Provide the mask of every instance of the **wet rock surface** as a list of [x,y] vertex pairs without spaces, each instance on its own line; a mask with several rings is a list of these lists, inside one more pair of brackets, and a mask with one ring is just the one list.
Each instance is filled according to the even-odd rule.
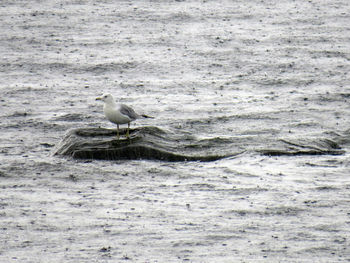
[[274,146],[277,148],[267,149],[262,149],[258,151],[263,154],[271,156],[281,156],[286,155],[286,156],[309,155],[340,155],[346,153],[341,148],[334,140],[321,138],[317,138],[313,139],[280,139],[280,145]]
[[[155,127],[144,127],[136,129],[130,130],[130,138],[125,138],[126,129],[120,130],[121,136],[120,140],[116,138],[117,130],[97,128],[90,128],[73,130],[68,133],[54,152],[55,155],[67,155],[77,159],[114,160],[156,160],[176,162],[183,161],[213,161],[232,156],[237,155],[237,153],[225,154],[224,153],[213,155],[215,149],[209,147],[204,143],[197,142],[193,139],[187,138],[181,138],[178,136],[171,135]],[[187,149],[202,149],[203,150],[194,152]]]
[[[177,162],[182,161],[212,161],[235,156],[251,148],[249,144],[257,144],[254,140],[241,142],[234,140],[215,138],[208,140],[196,140],[194,136],[181,137],[168,133],[156,127],[144,127],[130,130],[130,138],[125,137],[126,129],[120,130],[122,137],[119,139],[116,138],[117,130],[98,128],[82,128],[69,131],[54,151],[55,155],[71,156],[76,159],[107,160],[156,160]],[[345,153],[334,140],[328,139],[316,138],[312,140],[302,139],[283,139],[273,142],[270,149],[255,149],[259,153],[270,156],[320,155],[339,155]],[[257,142],[266,147],[267,141]],[[242,152],[233,152],[238,149]],[[246,150],[242,150],[245,146]]]

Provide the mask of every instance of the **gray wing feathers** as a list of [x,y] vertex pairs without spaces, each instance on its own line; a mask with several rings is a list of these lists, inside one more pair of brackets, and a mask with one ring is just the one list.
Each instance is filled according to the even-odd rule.
[[141,117],[140,115],[135,112],[132,108],[126,105],[122,104],[120,106],[120,112],[124,115],[128,116],[130,119],[134,120]]

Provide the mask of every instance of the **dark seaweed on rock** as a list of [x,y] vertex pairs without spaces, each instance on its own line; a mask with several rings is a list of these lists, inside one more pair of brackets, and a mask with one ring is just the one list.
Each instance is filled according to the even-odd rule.
[[[197,144],[202,142],[183,140],[178,136],[171,135],[156,127],[142,127],[130,131],[131,138],[117,140],[116,135],[116,130],[99,128],[85,128],[70,130],[55,150],[55,155],[62,155],[71,156],[76,159],[118,160],[133,160],[141,159],[171,161],[214,161],[220,159],[236,155],[239,153],[228,153],[221,152],[217,153],[211,149],[209,151],[204,147],[194,153],[189,146],[189,144]],[[127,129],[121,129],[121,136],[125,133]]]
[[[235,156],[243,152],[251,151],[270,156],[324,155],[340,155],[344,153],[337,142],[333,140],[325,138],[314,138],[312,139],[302,138],[271,140],[264,139],[257,137],[251,137],[247,138],[243,136],[234,138],[220,138],[216,137],[210,139],[198,140],[193,136],[183,136],[169,133],[155,127],[143,127],[131,130],[131,138],[117,140],[116,135],[116,130],[112,129],[96,128],[80,128],[69,131],[58,146],[56,147],[55,154],[60,155],[70,156],[76,159],[119,160],[136,160],[140,159],[170,161],[213,161],[229,157]],[[126,129],[121,129],[121,135],[125,134]]]

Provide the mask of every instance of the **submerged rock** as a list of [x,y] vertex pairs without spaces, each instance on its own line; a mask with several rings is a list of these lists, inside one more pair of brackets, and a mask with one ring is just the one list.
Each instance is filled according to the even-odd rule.
[[126,129],[120,129],[121,138],[118,141],[116,130],[100,128],[82,128],[69,131],[57,147],[54,154],[59,155],[71,156],[77,159],[123,160],[124,159],[132,160],[137,159],[148,159],[170,161],[212,161],[236,155],[237,153],[233,154],[221,153],[213,153],[213,151],[199,142],[167,133],[160,129],[155,127],[144,127],[130,130],[130,139],[125,138]]
[[338,143],[330,139],[320,138],[315,139],[282,139],[277,142],[275,147],[271,147],[268,149],[263,149],[258,151],[265,155],[274,156],[278,156],[287,155],[291,156],[302,155],[340,155],[344,153],[344,152],[338,144]]

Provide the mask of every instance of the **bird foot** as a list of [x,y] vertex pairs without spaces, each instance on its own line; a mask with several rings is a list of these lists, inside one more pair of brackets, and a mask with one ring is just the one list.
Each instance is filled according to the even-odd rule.
[[128,127],[126,134],[126,138],[129,139],[130,139],[130,128]]

